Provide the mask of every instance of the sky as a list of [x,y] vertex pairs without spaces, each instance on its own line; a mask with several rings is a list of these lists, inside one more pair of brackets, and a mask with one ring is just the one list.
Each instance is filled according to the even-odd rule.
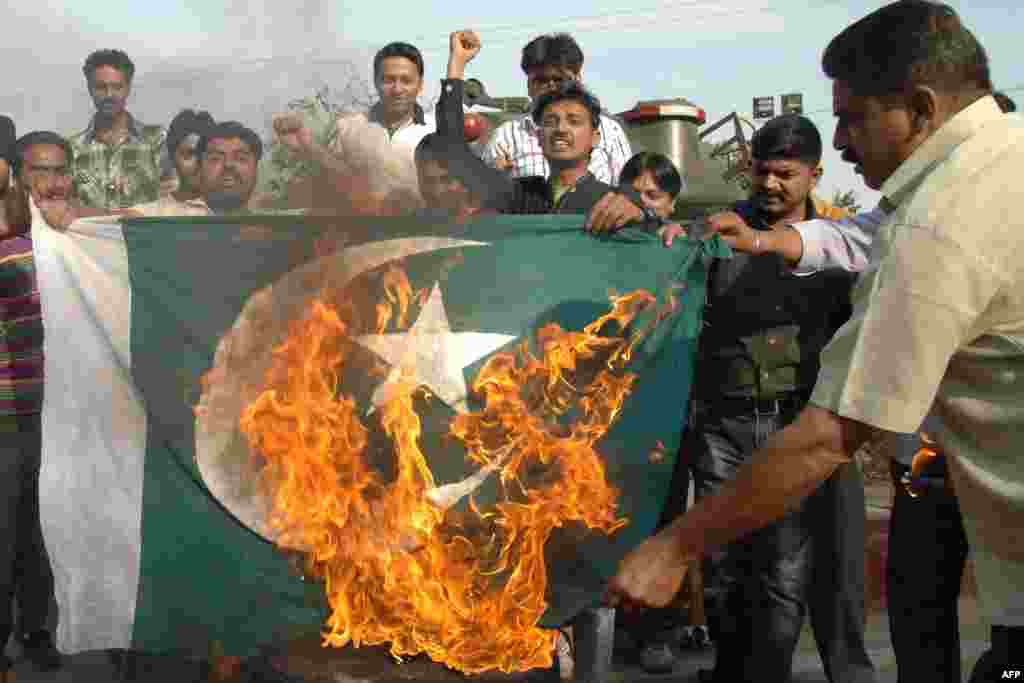
[[[420,46],[426,60],[426,97],[436,96],[445,70],[449,32],[466,28],[478,30],[484,47],[466,74],[483,80],[492,96],[525,96],[525,80],[518,66],[521,47],[532,37],[550,31],[569,31],[585,52],[584,81],[613,113],[623,111],[641,100],[686,97],[706,110],[709,122],[734,111],[750,118],[753,97],[802,92],[806,114],[818,125],[826,144],[821,194],[853,189],[866,207],[877,199],[831,148],[833,125],[829,82],[820,71],[820,56],[828,40],[850,23],[886,3],[876,1],[784,0],[723,0],[715,3],[696,0],[550,0],[374,2],[363,0],[73,0],[38,0],[5,9],[5,41],[0,48],[6,86],[0,94],[0,112],[11,114],[21,130],[49,128],[68,134],[86,127],[92,108],[81,72],[82,61],[92,49],[117,46],[132,55],[138,69],[130,109],[146,122],[166,124],[181,107],[207,108],[218,119],[234,118],[265,131],[271,115],[325,84],[339,89],[354,75],[370,77],[372,53],[388,41],[403,40]],[[989,51],[995,84],[1024,103],[1024,69],[1018,42],[1023,11],[1019,0],[950,1]]]

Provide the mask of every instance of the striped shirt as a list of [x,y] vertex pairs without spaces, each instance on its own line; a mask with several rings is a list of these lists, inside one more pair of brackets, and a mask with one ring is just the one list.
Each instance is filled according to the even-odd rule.
[[[483,152],[483,160],[492,167],[497,167],[499,155],[511,160],[513,165],[510,172],[512,178],[536,176],[547,178],[551,172],[540,145],[540,129],[529,113],[521,117],[503,123],[494,131]],[[615,119],[602,114],[600,120],[600,141],[593,150],[588,169],[598,181],[617,186],[622,168],[632,155],[631,146],[622,127]]]
[[39,293],[36,282],[31,239],[29,235],[0,239],[0,416],[27,415],[41,412],[43,392],[43,327]]

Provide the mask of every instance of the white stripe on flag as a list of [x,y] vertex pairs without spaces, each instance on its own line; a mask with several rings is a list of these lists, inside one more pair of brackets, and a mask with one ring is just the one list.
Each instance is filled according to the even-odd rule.
[[34,255],[43,316],[45,365],[40,512],[47,546],[54,571],[59,612],[58,647],[64,652],[130,647],[139,582],[142,496],[146,429],[145,413],[132,381],[130,369],[131,295],[127,251],[121,226],[110,218],[78,222],[64,233],[53,230],[34,215],[32,234]]

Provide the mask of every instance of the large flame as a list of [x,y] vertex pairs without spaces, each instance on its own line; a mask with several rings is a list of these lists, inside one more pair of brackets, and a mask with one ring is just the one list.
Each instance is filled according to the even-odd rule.
[[[525,342],[515,353],[495,354],[482,369],[471,386],[484,408],[452,418],[449,435],[460,441],[481,471],[463,482],[438,487],[420,445],[421,421],[415,409],[418,390],[398,367],[388,378],[399,386],[375,415],[393,447],[394,476],[387,481],[373,464],[370,433],[354,398],[340,391],[340,376],[352,360],[357,323],[354,311],[327,302],[347,299],[326,295],[314,301],[276,350],[264,391],[245,410],[239,423],[253,450],[263,461],[263,483],[273,504],[270,522],[279,546],[307,553],[308,571],[324,579],[331,613],[325,628],[326,646],[389,644],[396,659],[421,653],[467,674],[495,670],[510,672],[551,666],[557,632],[536,626],[547,607],[544,545],[554,529],[572,521],[610,535],[628,522],[617,514],[617,490],[610,484],[595,445],[613,423],[636,377],[622,370],[639,335],[625,336],[626,327],[656,299],[647,292],[611,297],[612,310],[578,333],[550,324],[538,331],[536,356]],[[379,333],[391,325],[404,326],[416,296],[400,269],[384,276],[386,294],[375,309],[374,329]],[[464,512],[453,506],[493,472],[498,472],[500,500],[483,511],[471,497]]]

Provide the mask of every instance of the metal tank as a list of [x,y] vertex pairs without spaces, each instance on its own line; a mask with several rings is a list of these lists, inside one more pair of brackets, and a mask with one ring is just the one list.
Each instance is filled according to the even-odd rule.
[[[712,153],[715,147],[703,141],[703,137],[734,119],[735,115],[728,116],[701,131],[706,122],[705,112],[695,104],[682,98],[642,101],[631,109],[614,116],[623,126],[634,153],[649,151],[663,154],[672,160],[686,180],[686,189],[677,202],[674,218],[682,220],[697,218],[711,211],[722,209],[745,197],[746,192],[737,180],[736,153],[746,147],[737,122],[738,141],[734,138],[716,149],[729,154]],[[491,97],[478,79],[467,79],[465,89],[465,103],[488,119],[492,130],[507,120],[518,117],[529,110],[529,97]],[[738,148],[730,145],[734,141],[739,143]]]

